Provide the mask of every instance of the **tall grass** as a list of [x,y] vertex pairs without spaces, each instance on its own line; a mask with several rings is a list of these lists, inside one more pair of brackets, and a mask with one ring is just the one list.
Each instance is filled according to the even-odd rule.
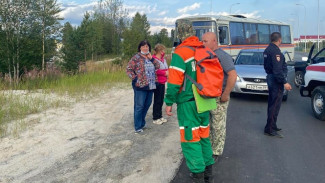
[[47,109],[68,105],[76,101],[87,99],[91,98],[110,88],[118,83],[124,83],[130,81],[125,72],[126,65],[117,65],[110,62],[87,62],[84,69],[79,74],[73,75],[62,75],[53,77],[53,76],[43,78],[29,79],[25,80],[18,85],[11,87],[2,82],[2,86],[1,87],[5,89],[0,92],[0,103],[1,107],[0,112],[0,136],[6,135],[6,125],[11,121],[25,118],[27,115],[40,112]]

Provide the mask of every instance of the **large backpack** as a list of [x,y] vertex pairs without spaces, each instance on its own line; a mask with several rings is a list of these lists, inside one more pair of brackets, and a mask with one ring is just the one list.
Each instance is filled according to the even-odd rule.
[[[192,47],[187,47],[195,51],[194,59],[196,60],[196,71],[197,79],[196,81],[192,78],[189,75],[185,74],[185,77],[189,79],[196,86],[197,90],[197,91],[202,97],[207,98],[213,98],[221,96],[222,92],[224,74],[223,69],[216,54],[210,49],[206,47],[202,46],[194,48]],[[184,80],[184,85],[186,81],[187,80]],[[185,87],[182,88],[185,89]]]

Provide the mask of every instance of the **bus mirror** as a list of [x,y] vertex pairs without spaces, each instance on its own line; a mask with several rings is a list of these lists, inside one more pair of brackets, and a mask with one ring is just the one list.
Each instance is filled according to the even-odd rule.
[[308,57],[302,57],[302,61],[308,61]]

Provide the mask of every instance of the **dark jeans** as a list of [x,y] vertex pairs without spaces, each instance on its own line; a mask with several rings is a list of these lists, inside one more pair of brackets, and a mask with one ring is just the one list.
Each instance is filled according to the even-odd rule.
[[284,89],[284,85],[282,84],[277,83],[273,75],[269,74],[268,76],[267,74],[267,82],[269,94],[268,99],[268,110],[267,115],[268,115],[267,119],[267,123],[265,127],[264,131],[270,133],[274,131],[277,127],[277,123],[276,125],[277,119],[282,101]]
[[135,130],[139,130],[142,129],[145,125],[146,124],[145,119],[147,112],[152,102],[152,100],[153,90],[137,90],[133,85],[134,95],[134,124]]
[[155,85],[158,87],[154,90],[154,96],[153,113],[153,120],[156,120],[162,118],[162,108],[164,100],[165,90],[165,85],[160,83]]

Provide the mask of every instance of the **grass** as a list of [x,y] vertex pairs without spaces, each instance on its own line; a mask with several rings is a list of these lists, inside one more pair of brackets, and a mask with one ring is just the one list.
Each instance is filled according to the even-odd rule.
[[[86,62],[86,72],[80,73],[72,76],[66,75],[55,77],[49,77],[27,80],[12,88],[5,85],[1,87],[7,89],[0,92],[0,103],[1,107],[0,112],[0,136],[8,135],[7,127],[11,122],[20,120],[31,114],[35,114],[50,108],[54,108],[63,106],[67,106],[77,101],[86,100],[99,95],[102,92],[114,86],[118,83],[124,83],[130,81],[125,72],[126,65],[116,65],[111,62],[102,62],[98,63],[94,62]],[[26,126],[23,122],[22,125]]]

